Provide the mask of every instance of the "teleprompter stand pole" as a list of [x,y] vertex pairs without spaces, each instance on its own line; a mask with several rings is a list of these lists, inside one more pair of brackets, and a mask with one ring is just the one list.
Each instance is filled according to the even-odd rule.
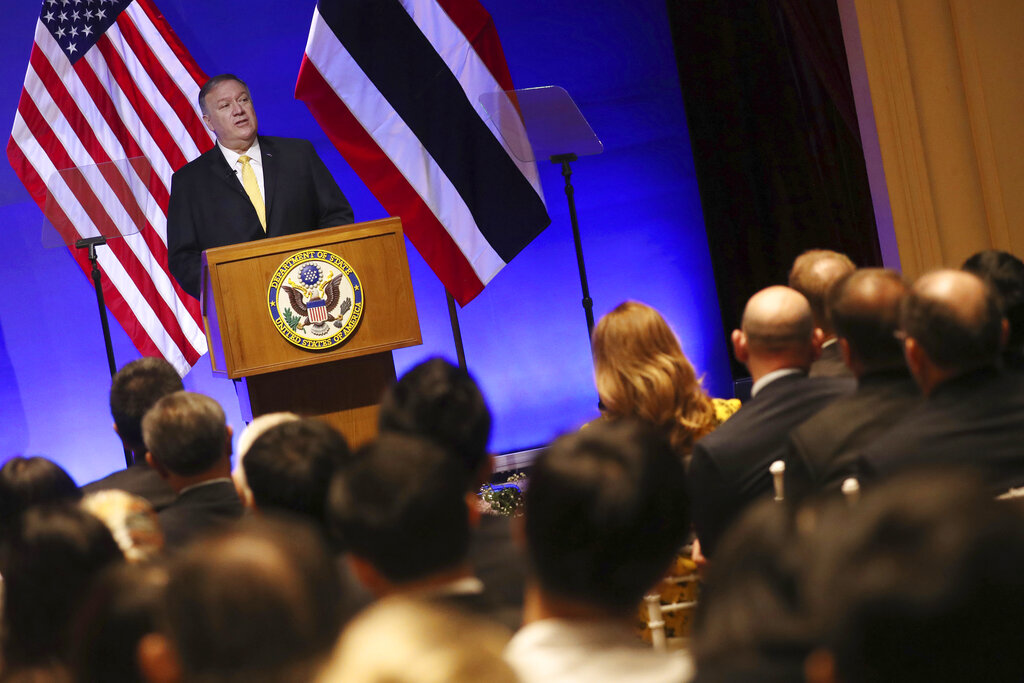
[[[102,236],[81,239],[75,242],[75,247],[79,249],[88,249],[88,258],[92,267],[91,274],[96,294],[110,374],[113,379],[117,371],[112,344],[106,308],[102,291],[101,280],[101,272],[99,268],[96,247],[107,243],[107,239]],[[125,454],[126,466],[131,466],[133,462],[130,452],[125,448]]]
[[467,369],[464,349],[460,326],[457,314],[456,303],[451,293],[445,288],[449,313],[459,366],[461,370],[466,371]]
[[563,176],[565,180],[565,192],[568,202],[582,290],[582,304],[585,313],[588,332],[588,340],[592,339],[594,324],[593,301],[590,295],[577,216],[574,199],[574,189],[571,183],[572,172],[570,163],[577,160],[577,154],[570,153],[551,156],[550,160],[554,163],[561,164]]

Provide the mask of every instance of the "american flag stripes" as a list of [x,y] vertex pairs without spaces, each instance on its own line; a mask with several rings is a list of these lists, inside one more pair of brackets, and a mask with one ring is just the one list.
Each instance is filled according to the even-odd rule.
[[[167,271],[166,214],[172,172],[214,145],[197,109],[196,96],[205,77],[151,0],[45,0],[36,26],[34,42],[7,152],[11,165],[49,221],[64,235],[85,237],[119,232],[128,236],[112,240],[98,250],[106,304],[142,354],[163,356],[184,375],[207,350],[197,302],[182,291]],[[82,250],[71,250],[86,273],[91,268]],[[141,184],[149,191],[146,197],[133,196],[127,189]],[[149,163],[124,162],[142,157]],[[141,208],[146,219],[137,220]]]
[[296,87],[296,97],[306,103],[324,131],[388,212],[401,217],[406,235],[459,303],[465,305],[550,222],[535,165],[512,156],[494,125],[480,114],[479,95],[513,88],[493,21],[477,0],[319,0],[314,16]]

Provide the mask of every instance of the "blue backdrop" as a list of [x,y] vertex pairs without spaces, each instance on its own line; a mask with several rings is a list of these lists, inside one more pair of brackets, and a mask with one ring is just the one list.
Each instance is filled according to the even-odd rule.
[[[574,163],[574,183],[592,296],[597,317],[627,298],[642,300],[661,310],[682,339],[682,345],[714,395],[731,395],[729,369],[664,0],[607,0],[586,4],[573,0],[482,0],[495,20],[516,87],[559,85],[567,89],[605,145],[605,154]],[[92,284],[64,249],[43,249],[40,239],[42,216],[6,162],[0,168],[0,224],[4,241],[0,283],[7,305],[0,308],[0,404],[4,420],[0,438],[0,460],[19,453],[51,456],[83,483],[124,465],[107,407],[109,381]],[[559,168],[543,163],[540,168],[552,224],[459,313],[469,367],[480,383],[496,417],[492,448],[502,453],[538,445],[596,416],[597,403],[567,207]],[[237,2],[156,1],[189,50],[206,73],[234,72],[249,81],[263,133],[310,138],[354,206],[357,221],[384,217],[382,208],[323,135],[303,104],[293,99],[294,84],[315,2],[252,1],[242,13]],[[443,288],[417,253],[407,245],[424,345],[394,353],[399,373],[431,355],[455,356]],[[8,3],[0,50],[0,122],[10,131],[27,63],[39,5],[30,0]],[[242,425],[231,382],[212,377],[205,356],[186,378],[187,387],[220,400],[237,434]],[[140,355],[112,320],[115,355],[119,366]]]

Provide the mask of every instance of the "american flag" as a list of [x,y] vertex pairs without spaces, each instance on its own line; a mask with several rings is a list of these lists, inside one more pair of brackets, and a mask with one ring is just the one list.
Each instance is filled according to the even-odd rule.
[[[197,301],[183,292],[167,270],[166,213],[172,172],[213,146],[213,140],[204,126],[195,100],[205,77],[151,0],[44,0],[36,27],[32,51],[7,151],[11,165],[49,221],[67,239],[124,233],[97,250],[106,304],[143,356],[163,356],[184,375],[207,350]],[[92,270],[84,250],[70,250],[85,272]],[[128,189],[142,185],[147,196],[139,197]]]
[[296,97],[305,102],[327,135],[389,213],[401,217],[406,235],[459,303],[466,306],[505,265],[550,223],[535,163],[515,158],[492,121],[481,115],[480,96],[513,88],[496,29],[488,13],[477,0],[318,0],[296,86]]

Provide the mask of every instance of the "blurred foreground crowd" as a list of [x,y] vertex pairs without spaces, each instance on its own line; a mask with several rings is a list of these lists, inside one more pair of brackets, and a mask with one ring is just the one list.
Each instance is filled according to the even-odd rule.
[[[665,319],[645,304],[626,301],[600,320],[593,335],[595,378],[603,416],[545,447],[529,469],[521,508],[512,516],[494,515],[478,494],[493,478],[490,410],[471,375],[439,358],[417,365],[391,387],[381,403],[378,438],[352,451],[342,435],[318,419],[289,414],[261,415],[239,435],[236,454],[222,408],[207,396],[186,392],[174,368],[155,357],[131,362],[115,376],[109,397],[115,428],[136,464],[80,488],[54,461],[15,456],[0,468],[0,681],[144,681],[149,683],[263,681],[441,682],[762,681],[1018,681],[1024,679],[1024,514],[1018,489],[1024,485],[1024,265],[1006,252],[982,252],[957,269],[932,272],[909,284],[893,271],[856,268],[843,254],[815,249],[796,259],[787,286],[772,286],[751,297],[730,340],[737,360],[749,369],[753,386],[743,399],[710,397]],[[683,558],[699,569],[701,588],[689,638],[654,647],[637,636],[637,608]]]

